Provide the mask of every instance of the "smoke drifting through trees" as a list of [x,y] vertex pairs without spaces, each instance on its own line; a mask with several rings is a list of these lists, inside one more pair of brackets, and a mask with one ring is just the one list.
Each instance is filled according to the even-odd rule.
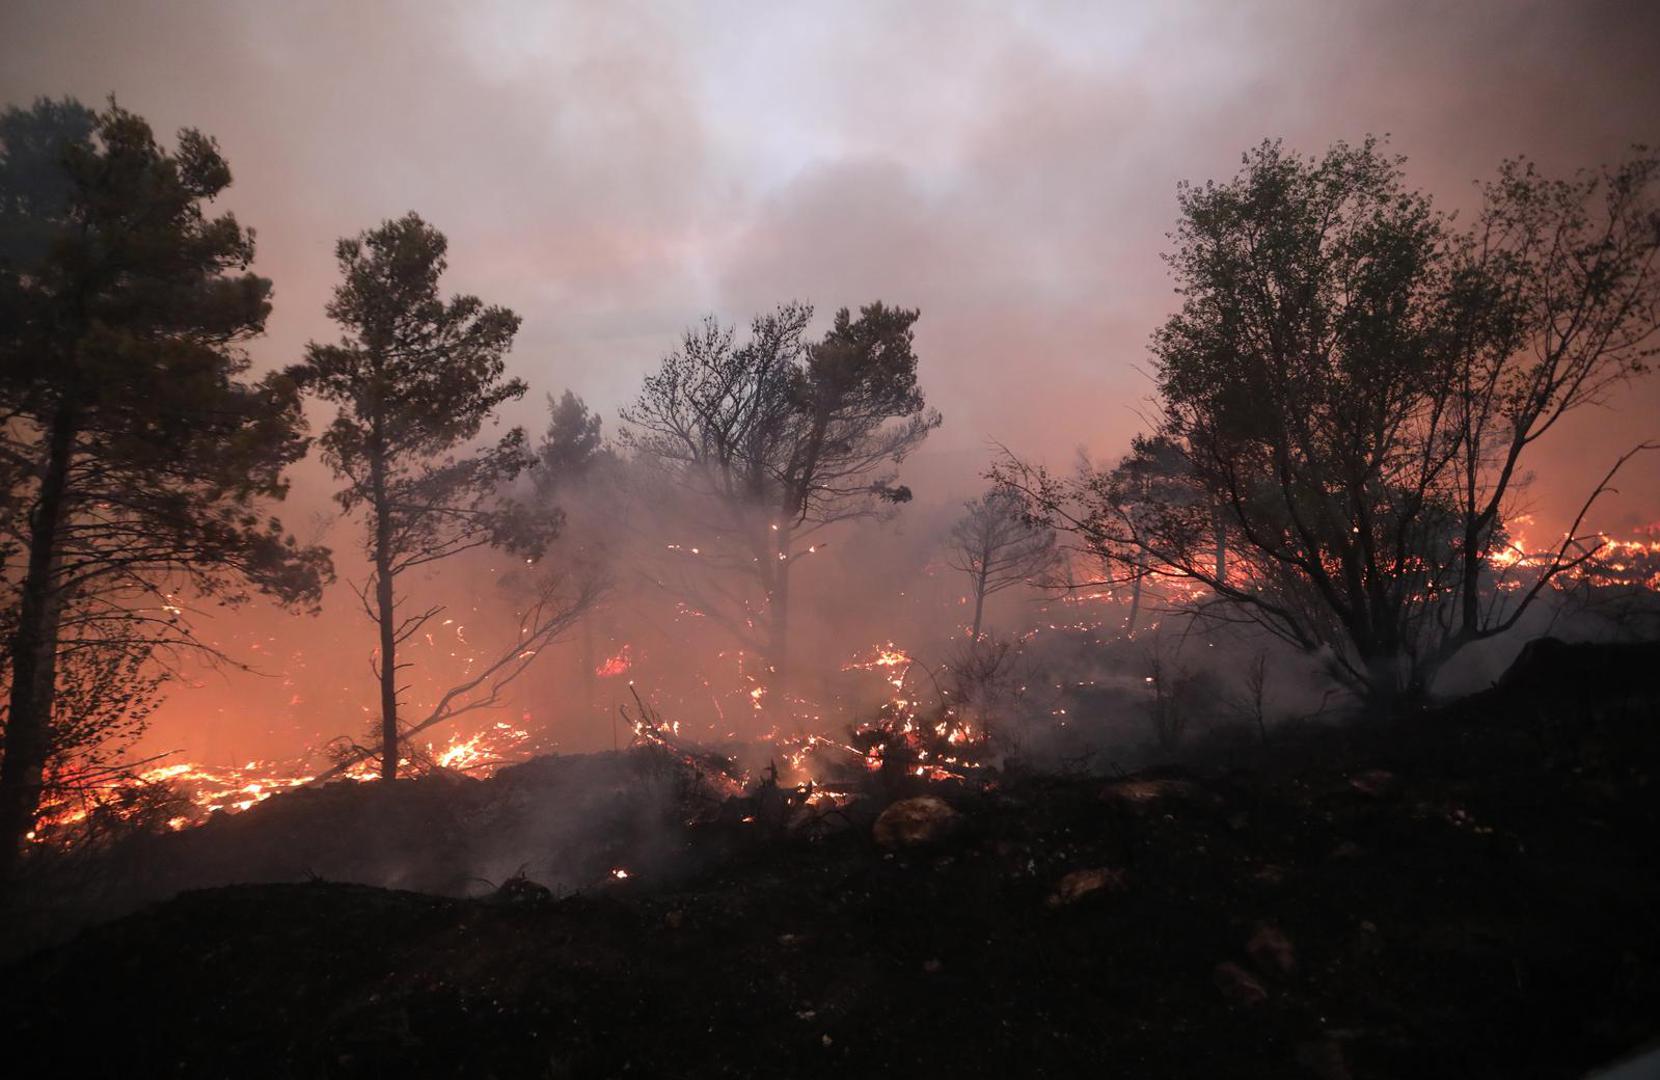
[[[914,311],[875,303],[814,326],[812,308],[791,302],[753,320],[746,338],[714,318],[686,334],[623,413],[618,446],[579,397],[550,398],[547,435],[536,449],[520,428],[477,448],[484,426],[528,388],[504,371],[518,317],[468,296],[444,299],[445,239],[413,213],[338,246],[343,279],[328,310],[346,337],[307,349],[306,363],[256,385],[242,381],[238,345],[263,324],[268,286],[240,270],[253,250],[239,227],[190,208],[229,176],[208,142],[192,136],[171,164],[151,148],[138,157],[185,187],[182,233],[193,263],[126,307],[113,303],[96,333],[131,336],[97,385],[138,395],[165,423],[136,412],[107,448],[84,443],[100,484],[166,453],[179,470],[145,482],[180,487],[174,511],[236,526],[182,562],[159,561],[134,593],[105,593],[123,618],[161,619],[186,642],[192,597],[235,594],[241,578],[290,602],[316,596],[326,557],[291,544],[252,509],[282,493],[281,469],[305,452],[298,401],[305,390],[340,408],[318,447],[344,484],[338,504],[363,518],[369,575],[358,596],[380,632],[376,745],[347,745],[341,768],[378,756],[383,779],[423,757],[411,737],[461,715],[514,705],[552,730],[584,729],[584,746],[600,745],[599,680],[626,681],[670,723],[736,741],[798,727],[944,755],[971,739],[1094,753],[1126,714],[1170,751],[1221,691],[1201,678],[1203,648],[1263,649],[1242,622],[1325,657],[1351,692],[1376,699],[1414,696],[1459,649],[1502,631],[1590,557],[1566,544],[1539,558],[1512,557],[1512,504],[1522,452],[1559,419],[1640,370],[1655,331],[1653,165],[1641,156],[1605,176],[1552,185],[1518,165],[1504,172],[1478,225],[1456,230],[1371,142],[1308,161],[1264,145],[1230,184],[1183,188],[1172,262],[1187,303],[1153,341],[1164,411],[1115,467],[1060,480],[1016,461],[953,528],[954,491],[928,490],[911,504],[912,454],[941,425],[919,382]],[[25,672],[35,529],[45,515],[55,368],[9,367],[8,586],[14,594],[7,673]],[[82,758],[107,717],[137,723],[160,656],[115,640],[83,668],[59,635],[55,743]],[[5,301],[29,317],[8,325],[7,357],[50,356],[55,345],[29,304],[49,305],[50,290],[9,262]],[[147,352],[201,364],[210,389],[155,385],[120,365]],[[57,167],[27,126],[5,137],[7,182]],[[1261,735],[1273,718],[1265,662],[1253,662],[1240,710]],[[1022,587],[1048,607],[988,622],[986,598]],[[468,639],[439,620],[438,596],[463,597],[479,615]],[[314,724],[339,733],[336,708],[355,705],[356,674],[332,689]],[[108,670],[132,680],[133,698],[113,705],[87,686]],[[41,213],[22,197],[7,228],[25,238]],[[1099,586],[1046,592],[1036,586],[1099,576]],[[222,429],[188,415],[201,407],[232,417]],[[1055,524],[1082,548],[1058,556]],[[970,649],[954,641],[969,610]]]
[[[25,834],[31,830],[54,755],[92,740],[92,727],[121,724],[109,693],[99,697],[86,685],[91,672],[137,675],[133,668],[166,663],[181,650],[213,649],[192,633],[179,595],[236,604],[254,590],[290,604],[315,604],[330,569],[326,551],[300,548],[265,511],[287,491],[282,471],[306,452],[297,386],[289,372],[250,382],[241,345],[262,331],[271,283],[246,271],[254,256],[253,237],[232,216],[208,217],[203,205],[230,184],[230,171],[211,139],[193,130],[182,131],[172,153],[159,147],[144,121],[112,104],[99,114],[71,102],[40,102],[30,110],[9,109],[0,118],[0,415],[4,415],[5,546],[10,638],[4,671],[8,697],[0,775],[0,880],[8,876]],[[66,687],[79,698],[79,715],[63,716],[57,698]]]
[[997,488],[967,505],[963,518],[952,528],[947,561],[955,569],[967,575],[975,607],[968,635],[973,643],[980,640],[985,601],[990,596],[1016,586],[1043,583],[1041,579],[1057,566],[1058,554],[1054,530],[1026,520],[1024,503],[1017,493]]
[[[770,693],[780,700],[788,693],[791,580],[797,562],[816,553],[837,524],[878,516],[911,498],[910,489],[897,484],[897,467],[942,420],[927,408],[917,380],[911,328],[919,313],[877,304],[862,308],[856,320],[843,308],[822,340],[810,344],[804,339],[813,309],[790,303],[752,321],[750,341],[737,345],[734,331],[712,318],[685,336],[680,349],[666,357],[632,408],[624,411],[626,445],[681,497],[688,537],[669,550],[698,561],[698,568],[677,573],[672,588],[737,639],[766,657]],[[759,638],[753,629],[759,620],[767,628]]]
[[[1184,301],[1152,341],[1162,407],[1159,430],[1114,474],[1057,479],[1013,460],[999,472],[1008,485],[1031,498],[1035,511],[1079,534],[1096,555],[1138,581],[1151,572],[1198,586],[1190,610],[1221,621],[1249,620],[1305,652],[1323,654],[1334,678],[1377,704],[1420,697],[1441,668],[1468,646],[1513,628],[1554,579],[1595,555],[1597,539],[1580,535],[1585,509],[1519,583],[1505,580],[1503,552],[1526,451],[1562,418],[1643,371],[1657,347],[1660,306],[1660,163],[1642,151],[1621,166],[1556,182],[1520,162],[1505,163],[1474,226],[1462,231],[1402,180],[1401,163],[1370,141],[1304,160],[1269,142],[1246,155],[1244,170],[1232,182],[1184,187],[1170,264]],[[1589,490],[1586,508],[1602,493],[1627,455]],[[1218,553],[1235,537],[1236,565],[1228,568]]]
[[[358,592],[366,614],[377,624],[379,643],[374,670],[380,686],[380,773],[385,782],[396,778],[401,740],[397,650],[444,609],[437,605],[399,617],[396,581],[401,574],[488,544],[534,558],[558,526],[557,513],[532,514],[500,493],[531,462],[523,429],[511,429],[497,444],[473,456],[455,457],[456,449],[475,437],[500,404],[525,394],[524,382],[503,379],[504,357],[520,324],[516,314],[466,295],[443,301],[438,282],[446,266],[444,237],[412,213],[353,239],[342,240],[337,249],[343,279],[327,311],[349,334],[339,345],[311,345],[297,376],[303,386],[342,408],[320,441],[323,458],[346,484],[336,497],[345,512],[365,511],[372,577]],[[437,712],[444,713],[452,696],[446,694]]]

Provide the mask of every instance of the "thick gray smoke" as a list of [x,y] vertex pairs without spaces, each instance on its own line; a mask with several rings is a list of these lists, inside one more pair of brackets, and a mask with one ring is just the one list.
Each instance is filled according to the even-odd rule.
[[[904,471],[918,498],[890,523],[847,530],[803,576],[800,652],[828,684],[863,650],[889,640],[943,664],[962,591],[940,565],[938,541],[960,501],[977,494],[995,442],[1064,467],[1078,445],[1110,461],[1146,414],[1145,339],[1174,303],[1159,256],[1175,216],[1175,184],[1231,175],[1244,148],[1270,136],[1312,153],[1335,139],[1388,132],[1414,183],[1459,207],[1504,156],[1525,152],[1555,171],[1616,158],[1632,140],[1659,137],[1660,83],[1651,76],[1660,12],[1641,2],[1332,5],[1308,2],[1110,7],[849,4],[747,11],[743,19],[707,20],[702,4],[603,7],[533,3],[435,5],[75,2],[10,5],[0,20],[0,99],[70,94],[95,103],[111,92],[165,133],[188,123],[217,136],[237,176],[228,204],[260,233],[257,269],[276,281],[276,310],[255,358],[266,367],[296,360],[306,340],[333,337],[322,310],[334,279],[332,242],[413,207],[451,237],[451,286],[512,307],[526,318],[511,366],[534,390],[505,420],[539,430],[541,393],[571,387],[611,418],[685,326],[710,310],[735,321],[794,297],[826,311],[876,298],[918,307],[922,384],[947,421]],[[343,583],[318,619],[294,619],[255,608],[215,616],[213,635],[257,670],[194,673],[158,715],[150,747],[208,760],[288,756],[333,734],[358,734],[371,699],[368,629]],[[600,679],[590,708],[588,670],[631,644],[635,663],[658,666],[706,731],[721,719],[691,697],[709,663],[675,649],[719,650],[708,630],[657,618],[629,621],[618,606],[558,649],[502,714],[565,749],[607,748],[627,676]],[[1660,380],[1647,380],[1607,411],[1586,413],[1541,444],[1532,507],[1546,532],[1576,505],[1585,477],[1635,440],[1660,408]],[[422,648],[435,685],[474,648],[512,633],[513,592],[495,583],[510,568],[483,562],[419,586],[455,620]],[[288,523],[333,543],[350,579],[353,539],[331,518],[327,474],[313,461],[296,476]],[[1660,461],[1638,461],[1597,524],[1616,532],[1655,518]],[[1009,597],[997,622],[1014,632],[1035,599]],[[655,532],[629,540],[643,546],[676,542]]]

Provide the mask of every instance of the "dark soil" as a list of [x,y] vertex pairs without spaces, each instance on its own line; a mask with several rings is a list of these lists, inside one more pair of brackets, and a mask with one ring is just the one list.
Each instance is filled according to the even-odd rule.
[[888,852],[872,840],[873,803],[805,828],[732,817],[682,832],[674,868],[559,896],[519,879],[486,898],[462,899],[318,881],[195,890],[85,933],[6,969],[0,1003],[8,1046],[61,1076],[678,1076],[1575,1077],[1660,1036],[1660,723],[1652,697],[1569,701],[1512,689],[1490,693],[1404,724],[1284,733],[1267,749],[1217,739],[1190,766],[1123,777],[1003,775],[989,788],[931,787],[960,813],[959,827],[929,844]]

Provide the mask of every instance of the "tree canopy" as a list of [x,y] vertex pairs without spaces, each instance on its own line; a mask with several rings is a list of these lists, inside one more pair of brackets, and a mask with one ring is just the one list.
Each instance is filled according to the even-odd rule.
[[[34,818],[49,757],[76,722],[53,712],[65,659],[101,650],[150,659],[171,650],[207,648],[191,631],[186,606],[194,596],[235,604],[257,591],[289,604],[315,604],[331,571],[326,550],[300,547],[266,511],[288,491],[284,471],[308,446],[296,378],[287,371],[252,380],[243,345],[262,332],[269,309],[270,282],[249,272],[255,239],[230,213],[211,217],[205,205],[229,185],[232,174],[211,137],[186,129],[171,152],[158,145],[145,121],[112,103],[96,113],[70,100],[0,113],[0,408],[6,507],[6,588],[17,604],[7,656],[9,694],[0,782],[0,850],[9,862]],[[95,658],[73,670],[102,670],[119,661]]]
[[795,562],[816,550],[817,533],[839,522],[880,514],[912,496],[898,481],[897,467],[940,423],[939,413],[928,408],[918,382],[912,330],[919,313],[875,302],[853,313],[841,308],[819,341],[806,339],[813,308],[793,302],[752,320],[749,341],[737,343],[735,331],[711,318],[684,336],[681,346],[648,378],[634,407],[623,412],[625,445],[662,468],[691,502],[689,526],[711,541],[676,546],[680,550],[697,546],[700,567],[751,578],[760,596],[739,596],[705,574],[678,579],[702,609],[744,640],[756,616],[765,618],[769,635],[759,644],[779,682],[786,670],[790,575]]
[[347,512],[362,511],[366,519],[365,548],[373,569],[359,596],[380,631],[376,671],[381,693],[380,757],[382,778],[395,779],[403,730],[399,726],[398,646],[420,630],[440,609],[399,616],[394,580],[408,570],[487,545],[534,557],[557,527],[557,513],[536,511],[503,495],[509,481],[534,463],[523,428],[512,428],[496,442],[466,456],[456,452],[479,434],[501,404],[525,394],[524,382],[504,377],[504,358],[520,325],[518,315],[469,295],[442,298],[439,282],[447,265],[445,236],[413,213],[338,243],[336,253],[342,278],[326,311],[346,332],[337,344],[309,344],[298,378],[303,387],[339,407],[337,415],[319,440],[325,460],[344,483],[335,498]]
[[[1180,458],[1179,486],[1132,501],[1121,480],[1087,473],[1063,482],[1014,462],[1001,475],[1117,565],[1189,579],[1206,591],[1196,609],[1217,618],[1254,620],[1302,649],[1323,654],[1339,679],[1374,701],[1415,693],[1460,649],[1512,627],[1548,582],[1596,550],[1575,524],[1523,582],[1506,582],[1493,556],[1506,541],[1506,521],[1522,481],[1521,456],[1563,417],[1644,369],[1659,342],[1660,162],[1640,150],[1618,167],[1551,181],[1523,161],[1504,164],[1474,225],[1463,229],[1404,181],[1402,161],[1371,140],[1302,159],[1270,141],[1252,150],[1231,182],[1181,186],[1179,220],[1168,259],[1183,303],[1152,339],[1161,408],[1156,443]],[[1229,538],[1239,564],[1230,571],[1213,554]]]
[[1035,582],[1056,565],[1058,554],[1055,532],[1046,525],[1027,519],[1024,500],[1007,489],[995,488],[978,499],[966,503],[964,513],[951,530],[946,559],[951,567],[967,575],[975,604],[969,640],[980,640],[986,598],[1013,587]]

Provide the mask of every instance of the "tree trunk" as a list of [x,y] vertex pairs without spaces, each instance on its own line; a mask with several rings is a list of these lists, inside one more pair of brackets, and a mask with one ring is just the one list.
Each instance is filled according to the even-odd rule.
[[978,643],[982,625],[983,610],[987,580],[987,573],[983,568],[975,583],[975,608],[971,632],[971,641]]
[[1215,535],[1214,555],[1216,580],[1220,583],[1226,583],[1227,567],[1227,541],[1225,517],[1221,506],[1217,505],[1213,510],[1213,527]]
[[48,437],[48,456],[38,502],[30,521],[28,561],[20,598],[18,622],[12,641],[12,682],[0,769],[0,883],[12,881],[23,844],[35,823],[51,741],[50,721],[55,695],[56,661],[62,602],[53,585],[60,560],[61,530],[66,515],[69,474],[76,431],[74,413],[67,405],[59,410]]
[[581,618],[580,664],[582,669],[582,681],[584,697],[584,722],[593,715],[595,705],[596,659],[594,655],[594,644],[591,612],[584,611]]
[[1125,638],[1133,638],[1138,618],[1142,592],[1142,584],[1146,569],[1147,561],[1146,549],[1141,542],[1136,525],[1133,507],[1129,516],[1129,524],[1133,538],[1136,542],[1136,558],[1132,586],[1131,604],[1125,628]]
[[1131,605],[1124,634],[1127,638],[1133,637],[1138,618],[1142,592],[1142,583],[1146,568],[1146,558],[1145,551],[1139,549],[1137,553],[1136,571],[1133,578]]
[[770,606],[768,653],[769,672],[769,691],[776,710],[787,709],[786,696],[789,685],[789,630],[791,557],[791,529],[782,526],[777,533],[777,566]]
[[399,754],[399,735],[397,719],[396,658],[396,646],[393,623],[395,607],[391,576],[387,561],[377,552],[376,564],[378,616],[380,635],[381,663],[380,677],[382,766],[381,779],[388,782],[396,779]]
[[1376,652],[1369,656],[1363,656],[1367,678],[1365,709],[1370,716],[1380,720],[1395,720],[1417,703],[1411,671],[1403,655],[1392,652]]
[[1462,621],[1459,631],[1460,636],[1474,634],[1480,624],[1480,604],[1479,587],[1482,564],[1478,544],[1479,528],[1466,526],[1462,556],[1463,571],[1462,590]]
[[380,648],[381,748],[381,781],[389,783],[396,780],[400,738],[397,719],[397,674],[395,628],[395,600],[393,586],[391,543],[392,526],[386,489],[384,457],[376,451],[372,456],[371,467],[375,522],[375,546],[374,553]]

